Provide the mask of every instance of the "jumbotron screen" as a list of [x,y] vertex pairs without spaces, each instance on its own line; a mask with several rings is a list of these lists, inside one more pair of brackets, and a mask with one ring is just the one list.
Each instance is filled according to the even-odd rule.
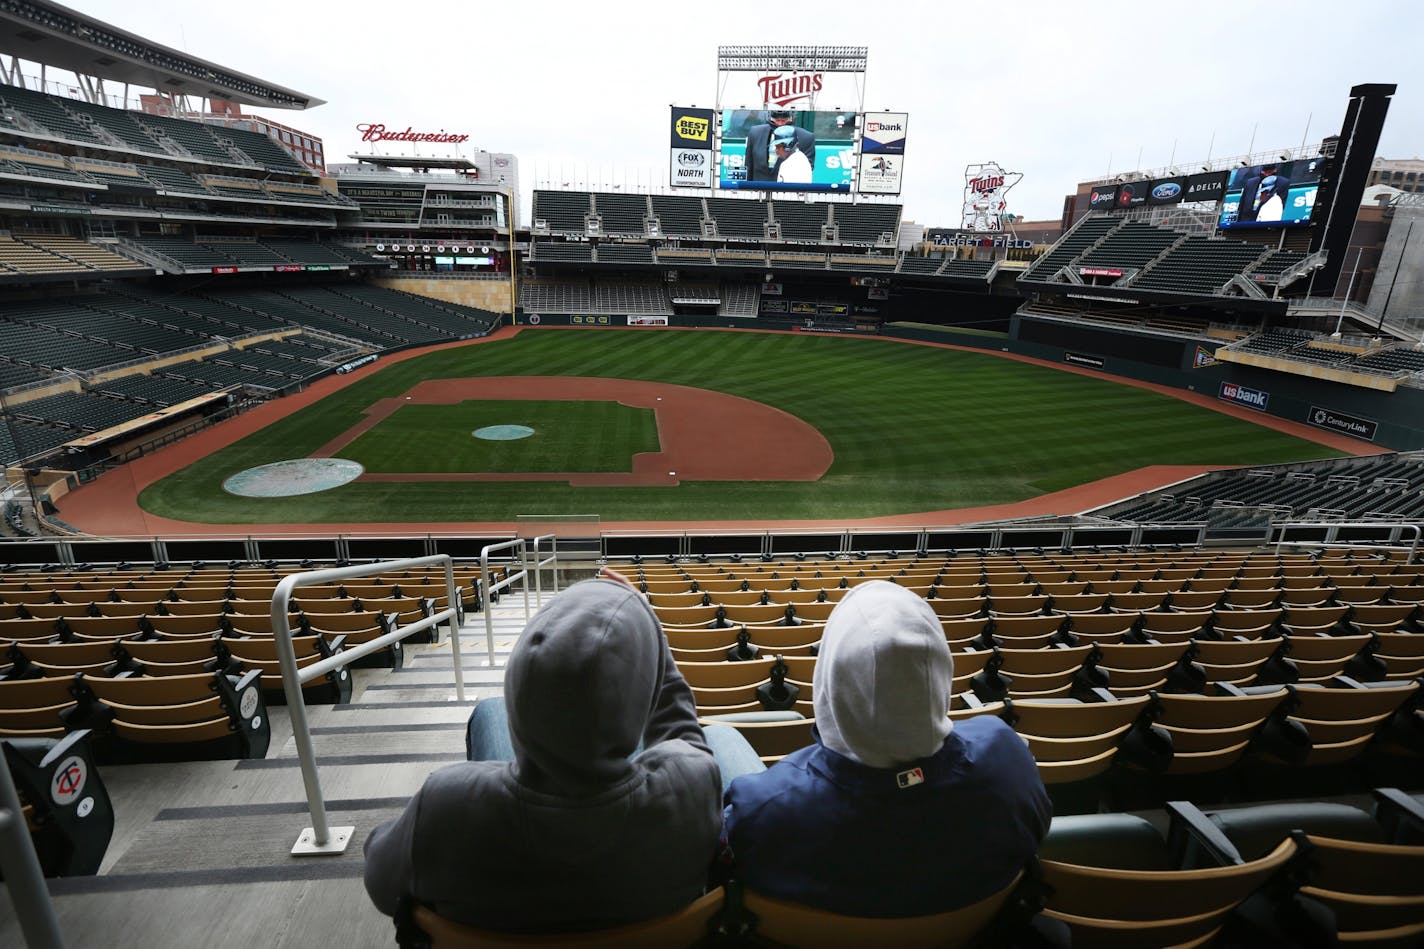
[[1227,183],[1218,226],[1224,229],[1302,225],[1309,222],[1314,206],[1324,159],[1312,158],[1242,167],[1233,171]]
[[853,112],[724,109],[721,116],[722,134],[718,186],[724,189],[851,193],[853,187],[854,143],[857,115]]

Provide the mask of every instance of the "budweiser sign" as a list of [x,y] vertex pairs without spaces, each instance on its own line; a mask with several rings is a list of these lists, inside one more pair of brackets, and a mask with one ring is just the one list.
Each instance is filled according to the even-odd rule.
[[442,129],[436,132],[417,132],[408,126],[404,131],[389,131],[383,123],[364,123],[356,125],[363,142],[381,142],[385,141],[423,143],[450,143],[455,144],[467,142],[469,136],[465,134],[449,133]]
[[818,73],[811,74],[773,75],[760,77],[756,82],[764,104],[782,106],[801,99],[808,99],[823,88],[823,74]]

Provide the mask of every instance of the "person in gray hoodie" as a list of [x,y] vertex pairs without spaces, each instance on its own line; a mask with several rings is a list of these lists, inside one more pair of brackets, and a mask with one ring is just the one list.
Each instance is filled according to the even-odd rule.
[[404,894],[454,921],[507,932],[550,932],[599,929],[673,913],[702,895],[721,828],[721,784],[717,766],[697,722],[693,696],[673,661],[655,613],[637,590],[612,578],[577,582],[553,598],[531,620],[511,654],[505,673],[505,705],[514,761],[469,761],[433,772],[400,817],[373,830],[365,845],[365,886],[377,908],[392,916]]
[[813,677],[816,743],[783,758],[766,771],[734,778],[727,793],[724,834],[735,876],[758,893],[850,916],[905,917],[946,912],[984,899],[1010,883],[1035,852],[1050,823],[1051,804],[1025,742],[996,715],[984,715],[952,723],[949,718],[953,661],[940,621],[924,599],[894,583],[872,579],[855,587],[835,606],[827,621]]

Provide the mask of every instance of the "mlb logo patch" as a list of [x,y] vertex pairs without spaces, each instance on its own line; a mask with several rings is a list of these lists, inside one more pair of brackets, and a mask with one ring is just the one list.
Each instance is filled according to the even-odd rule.
[[924,783],[924,775],[922,769],[918,768],[915,768],[897,773],[896,778],[897,784],[900,789],[906,789]]

